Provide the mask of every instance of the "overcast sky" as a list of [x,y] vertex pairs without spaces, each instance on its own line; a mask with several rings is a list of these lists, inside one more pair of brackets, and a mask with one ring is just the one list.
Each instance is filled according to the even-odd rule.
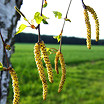
[[[58,11],[62,13],[62,17],[64,18],[66,14],[66,13],[70,0],[47,0],[48,4],[48,6],[43,10],[43,14],[50,18],[51,19],[47,20],[49,24],[47,25],[41,24],[41,34],[54,35],[59,35],[63,24],[63,19],[60,20],[55,18],[53,12],[51,11]],[[84,19],[82,3],[81,4],[81,0],[72,0],[72,2],[69,11],[68,17],[71,21],[71,23],[67,22],[64,28],[63,35],[66,36],[70,36],[81,37],[86,38],[86,27]],[[100,39],[104,39],[104,7],[104,0],[84,0],[85,4],[90,6],[93,7],[97,14],[99,19],[100,27]],[[27,18],[29,20],[33,19],[35,12],[40,12],[41,6],[41,0],[23,0],[23,5],[22,5],[20,10],[22,11]],[[95,21],[93,19],[91,14],[89,12],[91,26],[92,32],[92,39],[95,39]],[[30,28],[26,28],[23,32],[36,33],[37,35],[37,30],[33,30]],[[21,25],[19,24],[24,24],[28,25],[28,23],[21,17],[20,21],[18,23],[17,28]]]

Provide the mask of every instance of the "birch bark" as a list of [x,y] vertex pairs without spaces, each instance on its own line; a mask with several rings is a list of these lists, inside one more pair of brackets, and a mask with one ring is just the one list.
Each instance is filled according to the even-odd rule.
[[[0,27],[1,33],[5,42],[10,45],[11,45],[11,49],[12,47],[11,51],[7,51],[8,58],[10,59],[12,53],[13,53],[14,49],[13,44],[14,44],[14,40],[13,40],[15,32],[16,32],[16,28],[17,22],[20,18],[20,17],[18,13],[17,14],[14,8],[14,6],[17,6],[19,9],[22,4],[22,0],[0,0]],[[0,104],[6,104],[7,100],[8,91],[9,81],[9,72],[4,71],[0,71]],[[0,61],[3,65],[4,66],[6,67],[7,65],[5,57],[5,55],[2,42],[1,37],[0,39]],[[11,66],[10,60],[9,61],[9,65]]]

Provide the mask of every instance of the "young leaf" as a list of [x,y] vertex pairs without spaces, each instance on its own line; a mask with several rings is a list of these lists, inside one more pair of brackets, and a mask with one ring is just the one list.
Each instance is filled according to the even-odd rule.
[[51,52],[50,48],[46,48],[46,50],[49,56],[51,53]]
[[55,39],[57,39],[58,42],[60,42],[62,33],[60,33],[60,35],[52,37]]
[[3,71],[3,66],[1,62],[0,63],[0,71]]
[[42,17],[45,19],[49,19],[49,17],[46,17],[46,16],[42,14]]
[[42,20],[44,24],[48,24],[48,22],[44,19]]
[[21,24],[19,28],[18,29],[18,30],[15,35],[16,35],[22,32],[27,26],[23,24]]
[[54,14],[57,19],[57,16],[59,20],[60,19],[62,18],[62,13],[61,13],[57,11],[53,11]]
[[71,22],[71,20],[67,18],[65,18],[65,21],[67,21]]
[[47,3],[46,1],[43,5],[43,8],[47,7]]
[[36,12],[34,16],[34,20],[35,19],[37,24],[40,24],[43,19],[43,17],[39,15],[41,14],[38,12]]
[[[51,48],[46,48],[46,49],[48,56],[51,54],[52,54],[52,52]],[[41,59],[45,58],[44,57],[44,56],[41,52]]]

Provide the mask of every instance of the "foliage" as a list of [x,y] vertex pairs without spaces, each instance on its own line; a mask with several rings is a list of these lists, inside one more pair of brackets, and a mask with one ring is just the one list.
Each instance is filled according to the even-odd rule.
[[52,38],[57,39],[58,42],[60,42],[62,34],[61,32],[58,36],[55,36]]
[[18,30],[15,35],[16,35],[22,32],[27,26],[25,24],[21,24]]
[[39,12],[36,12],[34,16],[34,20],[35,19],[37,24],[40,24],[43,18],[42,15],[41,17]]
[[43,8],[47,7],[47,3],[46,1],[43,5]]
[[67,21],[71,22],[71,20],[67,18],[65,18],[65,21]]
[[57,16],[59,20],[60,19],[62,18],[62,13],[57,11],[53,11],[54,14],[57,19]]

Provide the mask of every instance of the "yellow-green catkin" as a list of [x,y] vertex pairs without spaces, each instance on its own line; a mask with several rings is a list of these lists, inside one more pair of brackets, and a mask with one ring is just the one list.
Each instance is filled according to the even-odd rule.
[[60,62],[62,71],[61,81],[60,82],[58,92],[61,92],[62,89],[66,78],[66,68],[64,58],[62,53],[60,51],[59,58]]
[[96,34],[96,41],[100,40],[99,39],[99,21],[96,13],[92,7],[88,6],[86,6],[86,9],[91,13],[93,18],[94,18],[95,22]]
[[57,74],[59,74],[58,67],[58,63],[60,51],[58,51],[57,53],[56,51],[55,62],[55,69]]
[[43,57],[44,61],[46,65],[48,76],[49,81],[52,83],[53,83],[53,75],[52,68],[49,58],[48,54],[46,50],[46,48],[43,40],[42,42],[41,40],[40,45],[41,50]]
[[40,78],[42,82],[43,88],[43,98],[45,101],[47,94],[47,83],[45,74],[42,61],[41,56],[40,47],[39,43],[36,43],[34,47],[34,51],[35,59],[38,70]]
[[12,83],[14,94],[13,104],[19,104],[20,94],[18,80],[18,78],[14,69],[12,67],[9,71],[10,74],[12,79]]
[[87,44],[87,48],[90,49],[91,49],[91,27],[89,19],[89,15],[88,14],[87,9],[84,9],[84,12],[85,22],[87,30],[87,41],[86,39]]

